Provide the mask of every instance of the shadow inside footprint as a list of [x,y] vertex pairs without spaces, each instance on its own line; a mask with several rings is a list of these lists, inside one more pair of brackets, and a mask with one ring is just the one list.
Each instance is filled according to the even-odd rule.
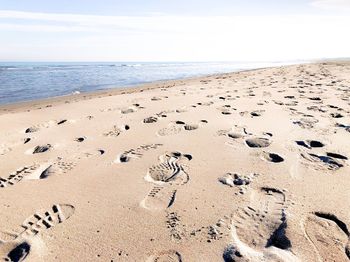
[[329,157],[340,159],[345,160],[349,159],[345,156],[340,154],[328,152],[325,154]]
[[254,138],[250,139],[246,139],[245,143],[251,148],[261,148],[268,147],[271,143],[271,141],[269,139],[265,138]]
[[51,165],[47,168],[40,174],[39,179],[45,179],[51,175],[52,173],[52,167]]
[[287,222],[285,219],[285,217],[282,218],[283,221],[281,225],[274,231],[267,243],[266,247],[274,246],[280,249],[288,249],[292,246],[290,241],[286,235]]
[[317,159],[322,162],[328,166],[332,169],[338,169],[342,167],[343,167],[343,165],[331,157],[327,156],[318,155],[310,153],[309,155],[314,158]]
[[314,140],[308,140],[306,141],[309,146],[313,148],[319,148],[324,147],[324,144],[321,142]]
[[184,129],[188,131],[190,131],[198,129],[198,125],[190,124],[186,124],[185,126],[184,124]]
[[279,163],[284,161],[284,158],[279,155],[275,153],[265,152],[263,152],[262,157],[265,160],[269,162],[275,163]]
[[82,142],[86,139],[83,137],[79,137],[74,140],[77,142]]
[[49,150],[52,146],[49,144],[47,144],[43,146],[36,146],[33,151],[33,154],[42,153],[43,153]]
[[23,242],[10,251],[7,256],[8,259],[5,259],[5,261],[17,262],[24,261],[24,260],[28,255],[30,251],[31,247],[27,242]]
[[145,118],[143,121],[143,123],[154,123],[158,121],[158,118],[156,117],[147,117],[149,118]]
[[25,132],[26,133],[33,133],[39,131],[39,128],[35,127],[30,127],[26,129]]
[[241,258],[243,257],[241,253],[232,245],[230,245],[226,247],[223,253],[223,258],[224,262],[235,262],[237,258]]
[[230,133],[227,133],[227,136],[233,139],[236,139],[241,138],[244,136],[241,134],[232,132],[228,132]]
[[324,144],[321,142],[314,140],[308,140],[304,141],[294,141],[298,144],[297,145],[305,147],[309,149],[312,148],[319,148],[324,147]]
[[331,113],[331,117],[336,118],[340,118],[344,117],[342,114],[338,113]]
[[60,125],[68,121],[65,119],[63,120],[62,120],[58,122],[57,121],[57,125]]

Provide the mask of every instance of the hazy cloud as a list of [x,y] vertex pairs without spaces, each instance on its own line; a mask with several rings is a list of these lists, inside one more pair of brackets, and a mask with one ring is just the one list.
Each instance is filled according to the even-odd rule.
[[350,10],[350,0],[315,0],[311,2],[311,5],[318,8],[334,10],[342,10],[347,9],[345,10]]
[[70,14],[60,14],[24,12],[0,10],[0,32],[2,39],[0,54],[0,60],[38,60],[119,61],[163,61],[167,60],[174,61],[215,61],[234,60],[246,61],[298,59],[350,56],[350,37],[347,33],[350,23],[350,17],[346,16],[235,16],[168,16],[164,15],[142,16],[105,16]]

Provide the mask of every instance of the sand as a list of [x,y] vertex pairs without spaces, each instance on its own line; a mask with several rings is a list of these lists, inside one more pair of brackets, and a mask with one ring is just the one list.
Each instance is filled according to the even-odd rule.
[[45,100],[2,107],[0,115],[0,257],[9,261],[350,261],[350,167],[350,64],[345,62],[328,62],[270,68],[153,84],[131,90],[118,91],[114,90]]

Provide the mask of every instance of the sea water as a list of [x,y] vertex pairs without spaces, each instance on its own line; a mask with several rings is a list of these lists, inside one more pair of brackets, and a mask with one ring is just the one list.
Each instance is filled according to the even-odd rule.
[[102,63],[94,62],[88,63],[84,62],[58,63],[31,63],[27,62],[23,63],[12,62],[10,63],[0,63],[0,104],[4,104],[67,95],[79,92],[86,92],[112,88],[125,87],[161,80],[168,80],[200,76],[218,73],[234,72],[235,71],[288,64],[293,62],[255,63],[221,62],[182,63],[178,62],[158,63],[150,62],[146,63],[106,62]]

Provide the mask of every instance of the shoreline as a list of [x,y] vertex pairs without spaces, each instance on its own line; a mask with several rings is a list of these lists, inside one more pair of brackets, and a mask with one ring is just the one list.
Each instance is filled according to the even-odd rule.
[[[287,64],[289,65],[284,65],[249,69],[245,69],[224,73],[209,74],[207,75],[183,78],[176,79],[162,80],[150,82],[149,83],[139,84],[123,87],[114,87],[100,90],[85,92],[77,94],[69,94],[60,96],[56,96],[47,98],[30,100],[5,104],[0,105],[0,115],[6,113],[11,113],[36,109],[34,108],[40,109],[44,107],[50,107],[54,105],[59,105],[65,103],[77,102],[83,100],[89,100],[98,97],[102,97],[119,95],[135,93],[147,91],[152,90],[166,86],[174,86],[180,84],[185,81],[187,83],[204,79],[212,77],[218,77],[228,75],[232,75],[240,73],[249,72],[271,68],[275,68],[284,67],[294,66],[299,64]],[[322,63],[320,62],[305,62],[300,64],[300,65],[305,64]]]

